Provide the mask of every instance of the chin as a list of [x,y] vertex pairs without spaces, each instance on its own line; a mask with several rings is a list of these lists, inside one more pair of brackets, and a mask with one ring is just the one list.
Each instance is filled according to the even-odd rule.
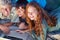
[[22,15],[17,15],[20,17],[22,17]]
[[32,17],[31,20],[34,20]]

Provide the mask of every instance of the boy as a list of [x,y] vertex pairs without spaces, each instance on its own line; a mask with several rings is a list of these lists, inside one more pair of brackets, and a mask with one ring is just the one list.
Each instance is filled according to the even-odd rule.
[[16,4],[16,12],[19,18],[20,24],[19,25],[19,29],[23,29],[21,30],[27,29],[27,25],[29,24],[26,23],[25,16],[25,8],[28,2],[26,1],[19,0],[21,1],[17,1]]
[[[13,25],[12,24],[11,22],[15,19],[15,16],[12,15],[14,15],[16,14],[11,15],[13,14],[11,12],[12,5],[11,7],[11,0],[0,0],[0,22],[1,20],[0,25],[0,30],[1,30],[5,33],[9,33],[9,26]],[[11,20],[11,21],[10,22],[10,20]]]

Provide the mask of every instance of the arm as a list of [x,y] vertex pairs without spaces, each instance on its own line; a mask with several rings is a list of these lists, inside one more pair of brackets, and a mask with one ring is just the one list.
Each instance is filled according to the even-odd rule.
[[9,22],[11,23],[7,23],[1,24],[0,25],[7,26],[8,27],[12,25],[14,23]]
[[12,25],[13,23],[10,22],[10,23],[1,24],[8,27]]
[[4,32],[5,33],[9,33],[10,32],[9,27],[8,27],[4,25],[0,25],[0,30]]
[[31,32],[32,32],[33,29],[34,31],[34,27],[31,31],[28,26],[27,27],[26,25],[27,29],[17,30],[16,31],[20,33]]
[[16,30],[16,32],[23,33],[30,32],[30,30],[28,29],[24,30]]
[[18,25],[20,22],[11,22],[7,23],[1,24],[0,25],[3,25],[8,27],[14,24]]

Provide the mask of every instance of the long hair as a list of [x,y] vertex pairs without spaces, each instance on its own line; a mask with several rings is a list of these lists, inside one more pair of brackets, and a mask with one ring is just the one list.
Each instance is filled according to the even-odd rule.
[[[41,39],[44,40],[44,35],[42,23],[42,20],[44,17],[49,25],[52,25],[49,23],[53,23],[51,22],[48,23],[47,19],[48,20],[51,21],[49,16],[45,13],[48,13],[44,11],[37,3],[33,2],[32,2],[28,4],[27,3],[26,10],[26,20],[29,26],[30,31],[32,31],[32,28],[34,30],[37,36],[39,36],[40,34]],[[35,7],[38,11],[37,18],[36,19],[38,20],[34,21],[31,21],[29,18],[27,13],[29,12],[27,11],[29,7],[30,6],[31,6]]]

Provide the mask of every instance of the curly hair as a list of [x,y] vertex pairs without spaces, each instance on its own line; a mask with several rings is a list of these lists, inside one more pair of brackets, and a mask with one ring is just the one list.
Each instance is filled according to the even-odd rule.
[[[47,12],[44,11],[37,3],[33,2],[32,2],[28,4],[27,3],[26,10],[26,20],[29,25],[29,28],[31,32],[33,28],[33,30],[34,30],[37,36],[39,36],[40,34],[41,39],[44,40],[44,35],[42,23],[42,19],[45,18],[45,19],[48,25],[49,23],[49,26],[54,26],[54,25],[51,19],[53,19],[49,17],[47,13]],[[31,6],[35,7],[38,11],[37,18],[36,19],[38,20],[34,21],[30,20],[27,13],[29,12],[27,11],[29,7],[30,6]]]
[[11,0],[0,0],[0,10],[1,12],[1,7],[7,5],[9,5],[10,11],[12,7]]

